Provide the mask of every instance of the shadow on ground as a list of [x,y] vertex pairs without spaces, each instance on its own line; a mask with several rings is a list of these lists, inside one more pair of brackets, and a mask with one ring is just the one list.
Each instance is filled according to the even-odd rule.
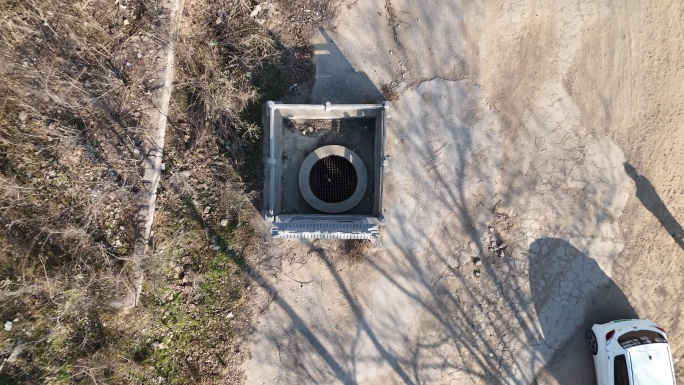
[[674,240],[678,246],[684,250],[684,229],[674,217],[660,197],[651,182],[644,175],[639,175],[635,168],[629,163],[625,162],[624,167],[627,174],[634,182],[636,186],[636,196],[645,208],[660,222],[663,227]]
[[[282,383],[403,383],[424,384],[441,382],[502,384],[534,382],[537,371],[546,366],[553,375],[556,366],[547,366],[575,332],[590,322],[601,321],[584,317],[594,311],[579,293],[572,295],[572,285],[540,287],[540,277],[557,274],[556,283],[564,282],[563,269],[578,275],[572,282],[584,283],[589,298],[611,282],[596,264],[567,243],[565,263],[539,263],[539,250],[529,257],[526,249],[510,251],[502,258],[488,254],[482,240],[490,223],[495,227],[513,226],[514,218],[494,213],[498,156],[491,156],[500,143],[494,114],[482,107],[480,91],[468,88],[466,82],[435,80],[403,93],[394,110],[392,133],[392,170],[388,175],[387,214],[388,224],[382,234],[384,251],[365,260],[355,279],[354,272],[333,260],[330,241],[313,242],[308,253],[315,256],[292,270],[299,281],[293,281],[275,266],[272,273],[282,278],[277,284],[262,285],[276,299],[255,336],[253,381],[276,378]],[[575,211],[580,218],[576,226],[599,221],[593,208],[602,204],[595,199],[582,199]],[[528,231],[523,235],[511,232],[511,248],[527,247]],[[539,321],[535,317],[529,285],[536,285],[538,300]],[[554,332],[554,323],[569,318],[568,331]],[[520,194],[529,184],[517,184],[510,195]],[[278,250],[283,259],[291,259],[289,250]],[[555,301],[567,301],[554,308],[547,307]],[[481,265],[473,265],[473,256],[481,259]],[[551,292],[549,299],[543,300],[544,292]],[[620,303],[619,295],[610,301]],[[540,251],[542,239],[535,244]]]
[[383,100],[383,96],[367,75],[366,73],[355,69],[328,33],[321,29],[313,41],[315,70],[315,82],[311,94],[311,102],[317,104],[328,102],[335,103],[375,103]]
[[636,312],[622,291],[603,271],[593,258],[584,254],[567,241],[556,238],[542,238],[534,241],[529,248],[529,276],[532,298],[537,314],[542,333],[537,349],[538,353],[550,360],[540,376],[553,376],[560,385],[590,384],[595,382],[595,378],[592,358],[584,343],[584,332],[594,324],[608,322],[616,319],[637,318]]
[[[256,334],[251,381],[276,380],[282,383],[400,383],[424,384],[444,382],[501,384],[532,383],[541,367],[559,379],[567,368],[548,364],[566,350],[576,352],[585,347],[568,343],[588,323],[605,321],[595,315],[602,304],[586,301],[608,289],[610,304],[629,309],[627,300],[594,261],[560,238],[534,241],[529,257],[526,248],[530,232],[509,231],[511,249],[502,258],[488,254],[483,239],[490,224],[496,228],[514,226],[515,218],[495,213],[496,181],[500,164],[496,153],[501,143],[495,115],[483,107],[481,92],[464,81],[445,81],[436,79],[403,93],[394,110],[392,136],[387,144],[392,147],[392,169],[388,175],[386,202],[388,225],[383,230],[383,251],[366,260],[356,274],[333,259],[330,242],[312,242],[308,254],[315,255],[299,266],[297,262],[290,273],[299,274],[295,282],[273,263],[272,274],[281,278],[276,284],[259,283],[276,299]],[[576,233],[581,234],[602,220],[599,199],[578,199],[567,203],[578,217]],[[533,188],[527,183],[512,184],[506,179],[511,198]],[[556,254],[562,244],[565,253],[562,260],[544,259],[543,243]],[[292,260],[288,243],[278,243],[280,260]],[[548,275],[555,277],[555,286],[542,280]],[[607,183],[606,197],[617,190]],[[564,330],[553,325],[567,319]],[[605,319],[628,316],[608,313]],[[559,217],[569,211],[555,207]],[[580,358],[592,359],[584,349]],[[481,264],[472,265],[476,256]],[[540,318],[534,316],[535,305]]]
[[[481,89],[456,75],[453,80],[427,79],[404,92],[394,106],[388,145],[392,150],[392,167],[388,177],[386,201],[388,225],[382,232],[384,253],[364,261],[360,280],[331,256],[329,241],[311,242],[306,262],[293,261],[296,248],[281,242],[272,266],[256,268],[264,278],[256,280],[274,299],[255,335],[257,349],[253,349],[253,383],[265,380],[281,383],[395,383],[424,384],[437,382],[504,384],[533,382],[536,371],[546,365],[550,374],[560,378],[555,366],[547,365],[584,325],[596,321],[585,317],[596,304],[584,304],[584,296],[572,296],[554,312],[550,304],[533,302],[527,285],[537,285],[539,300],[547,290],[564,298],[566,285],[541,287],[539,277],[555,273],[557,282],[564,281],[563,268],[593,280],[585,286],[591,299],[601,288],[615,286],[592,259],[581,254],[566,241],[549,239],[569,245],[565,264],[530,266],[539,261],[539,252],[529,257],[525,249],[499,258],[483,254],[482,238],[489,223],[508,218],[495,213],[497,199],[504,198],[501,206],[517,200],[518,196],[538,189],[542,177],[529,178],[525,172],[503,174],[503,188],[495,184],[503,162],[520,163],[518,159],[501,159],[500,131],[516,128],[519,122],[505,122],[488,109]],[[365,73],[357,72],[325,31],[315,40],[316,80],[311,100],[315,102],[360,103],[373,98],[373,85]],[[603,203],[598,199],[577,198],[562,206],[552,199],[547,210],[562,218],[568,211],[578,218],[572,225],[575,234],[592,234],[591,225],[601,221]],[[554,330],[554,317],[562,312],[574,314],[568,332]],[[600,196],[604,185],[609,193],[619,190],[606,183],[590,184],[585,196]],[[526,248],[528,237],[538,237],[527,232],[522,235],[512,234],[511,244]],[[281,268],[288,259],[296,278],[289,277]],[[566,199],[551,187],[545,196]],[[429,67],[436,64],[431,57],[422,57],[421,63]],[[391,52],[381,41],[377,52]],[[477,267],[472,264],[476,255],[483,260]],[[534,304],[543,319],[534,318]],[[539,169],[534,176],[555,170]],[[273,283],[266,283],[270,272],[275,278]],[[544,117],[532,115],[529,119],[542,121]],[[614,303],[626,299],[615,294]],[[522,115],[516,109],[509,116]]]

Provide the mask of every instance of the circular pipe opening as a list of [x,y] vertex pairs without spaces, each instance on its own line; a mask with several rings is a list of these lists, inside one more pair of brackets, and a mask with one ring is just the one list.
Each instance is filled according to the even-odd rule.
[[357,173],[351,162],[340,156],[332,155],[318,160],[313,166],[309,174],[309,185],[315,197],[326,203],[340,203],[350,198],[356,189],[357,185]]
[[338,213],[350,210],[362,200],[367,188],[367,172],[365,166],[357,154],[351,150],[342,146],[332,145],[319,148],[306,157],[299,172],[299,186],[303,197],[311,206],[317,210],[328,213]]

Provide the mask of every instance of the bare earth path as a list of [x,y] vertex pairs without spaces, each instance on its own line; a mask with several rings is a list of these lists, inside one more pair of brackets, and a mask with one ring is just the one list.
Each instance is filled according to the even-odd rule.
[[178,25],[182,12],[183,0],[169,0],[163,4],[166,15],[166,31],[159,40],[165,43],[164,52],[164,61],[157,64],[158,75],[160,79],[160,92],[152,97],[151,108],[147,109],[146,116],[154,130],[146,136],[144,145],[145,153],[142,165],[143,171],[143,188],[136,218],[136,239],[132,255],[131,292],[125,302],[126,310],[138,306],[144,279],[144,260],[148,256],[150,239],[152,232],[158,190],[163,164],[164,143],[169,112],[169,105],[173,84],[176,45]]
[[[682,224],[684,220],[684,88],[684,5],[676,1],[634,1],[626,4],[560,1],[542,3],[519,1],[445,3],[441,1],[373,0],[342,5],[335,29],[314,39],[318,61],[337,49],[351,66],[317,66],[318,85],[312,92],[317,101],[339,99],[345,84],[357,84],[363,72],[369,80],[368,89],[393,81],[399,84],[399,100],[393,105],[388,150],[392,157],[386,196],[386,224],[381,241],[362,264],[349,264],[341,257],[338,243],[272,242],[270,259],[262,264],[261,272],[272,291],[257,295],[265,301],[250,341],[252,358],[244,364],[248,383],[365,383],[585,384],[594,382],[591,359],[580,338],[589,324],[627,317],[651,318],[668,329],[680,382],[684,373],[681,314],[684,291]],[[491,255],[491,239],[505,241],[504,258]],[[363,102],[347,92],[348,102]]]

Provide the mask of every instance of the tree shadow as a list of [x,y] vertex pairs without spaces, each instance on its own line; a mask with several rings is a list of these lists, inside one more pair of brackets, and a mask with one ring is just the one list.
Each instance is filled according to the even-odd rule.
[[[282,48],[282,60],[267,65],[253,73],[253,82],[259,91],[260,98],[247,106],[240,119],[263,128],[257,133],[251,132],[247,135],[227,121],[212,124],[218,134],[222,151],[231,162],[240,178],[244,190],[249,193],[254,208],[261,213],[263,209],[263,195],[251,193],[263,191],[264,183],[264,169],[261,165],[268,160],[269,138],[268,125],[264,125],[262,120],[267,110],[266,101],[278,101],[288,104],[323,104],[327,102],[345,104],[378,103],[385,98],[365,72],[359,71],[354,68],[327,32],[321,29],[314,39],[312,46],[303,46]],[[193,118],[197,121],[205,121],[202,112]],[[313,48],[313,55],[308,54]]]
[[357,71],[348,60],[329,34],[322,28],[314,39],[314,53],[313,60],[315,64],[315,81],[311,93],[311,102],[319,104],[327,102],[336,103],[375,103],[383,100],[383,96],[365,72]]
[[592,383],[595,375],[591,356],[583,340],[584,331],[590,328],[593,324],[604,323],[617,319],[630,318],[637,318],[636,312],[623,292],[603,271],[594,259],[580,251],[567,241],[556,238],[541,238],[532,242],[529,248],[529,277],[531,293],[542,335],[537,337],[536,353],[542,357],[547,364],[539,377],[551,375],[562,385],[568,385],[582,383]]
[[634,181],[636,188],[636,196],[642,204],[661,224],[668,233],[674,240],[678,246],[684,250],[684,228],[679,224],[660,197],[655,188],[645,176],[639,175],[635,168],[629,163],[625,161],[624,166],[626,174]]
[[[272,318],[274,326],[262,329],[263,340],[298,359],[287,364],[274,359],[280,381],[291,383],[331,383],[336,380],[366,382],[369,367],[381,369],[385,383],[434,383],[457,377],[463,383],[482,382],[490,384],[531,383],[538,368],[561,356],[562,347],[575,333],[580,337],[578,348],[584,349],[582,338],[584,324],[593,321],[582,318],[568,333],[550,338],[550,347],[529,362],[520,355],[537,347],[529,347],[531,330],[538,324],[532,315],[533,304],[526,292],[528,256],[523,253],[510,254],[505,258],[484,258],[476,268],[459,260],[474,249],[480,254],[485,247],[482,242],[488,216],[482,214],[484,208],[495,211],[486,201],[497,192],[496,186],[481,187],[493,179],[491,170],[500,167],[498,162],[487,163],[484,155],[499,136],[491,128],[494,119],[479,101],[478,90],[466,81],[436,80],[414,84],[415,94],[406,91],[393,109],[396,115],[388,144],[392,149],[392,169],[388,175],[388,224],[382,231],[384,253],[364,261],[369,279],[378,280],[369,296],[357,286],[349,273],[341,273],[330,260],[330,250],[312,246],[310,252],[326,263],[322,269],[312,268],[314,286],[306,293],[321,300],[336,299],[336,307],[348,308],[349,327],[337,326],[338,320],[321,320],[306,313],[312,308],[306,298],[289,292],[286,285],[275,284],[301,317]],[[332,32],[321,35],[326,41],[316,42],[317,86],[311,97],[313,102],[364,102],[361,87],[349,78],[368,76],[358,73],[328,35],[339,36]],[[522,190],[535,191],[541,178],[528,178],[528,171],[504,177],[504,202],[515,202]],[[584,198],[576,208],[580,214],[590,213],[602,202]],[[312,334],[329,352],[323,356],[307,338],[296,338],[298,331]],[[379,39],[377,52],[398,50]],[[419,60],[427,67],[438,67],[431,56]],[[547,365],[557,378],[569,371]],[[523,121],[499,122],[505,130]],[[594,261],[585,257],[576,264],[579,269]],[[591,363],[590,353],[581,349],[581,355]],[[605,276],[595,263],[600,284]],[[426,12],[416,18],[428,18],[428,9],[417,8]],[[379,24],[368,28],[374,33],[381,28]],[[597,220],[593,215],[585,215],[587,222]],[[409,183],[399,175],[412,176]],[[579,313],[593,315],[594,311],[586,310]],[[430,46],[431,40],[417,43]],[[483,277],[473,275],[475,268]],[[515,110],[505,116],[517,116]],[[572,297],[579,303],[585,300]]]

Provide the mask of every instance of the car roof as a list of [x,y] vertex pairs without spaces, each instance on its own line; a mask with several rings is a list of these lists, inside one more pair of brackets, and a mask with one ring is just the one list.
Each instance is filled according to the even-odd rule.
[[633,385],[674,385],[675,381],[674,376],[670,350],[668,344],[651,344],[653,345],[635,347],[626,349],[629,355],[630,369],[632,373]]

